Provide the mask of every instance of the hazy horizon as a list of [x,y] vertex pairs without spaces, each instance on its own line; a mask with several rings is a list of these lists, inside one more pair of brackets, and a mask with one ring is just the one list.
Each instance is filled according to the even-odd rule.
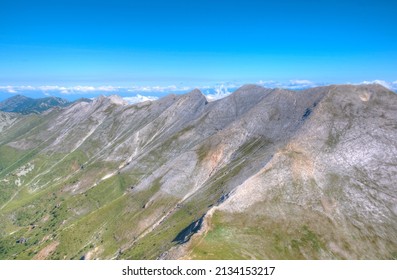
[[[70,101],[74,101],[81,98],[94,98],[102,95],[106,96],[113,95],[118,95],[130,103],[136,103],[151,100],[156,100],[169,94],[183,94],[197,88],[210,100],[216,100],[227,96],[245,84],[254,84],[268,88],[281,88],[293,90],[301,90],[321,86],[331,85],[336,83],[317,83],[307,80],[292,80],[283,83],[274,81],[261,81],[249,83],[216,83],[210,86],[201,85],[195,86],[174,85],[166,86],[132,86],[128,87],[100,86],[0,86],[0,102],[13,96],[20,95],[32,98],[59,97]],[[379,84],[397,93],[397,81],[392,82],[388,82],[380,80],[366,81],[358,83],[353,83],[349,82],[344,84],[360,85],[367,84]]]

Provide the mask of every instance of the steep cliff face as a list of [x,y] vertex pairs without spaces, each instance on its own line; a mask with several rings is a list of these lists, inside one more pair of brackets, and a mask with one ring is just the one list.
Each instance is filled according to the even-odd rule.
[[114,97],[101,97],[92,102],[79,102],[62,109],[56,108],[39,115],[9,116],[0,135],[0,258],[132,258],[136,259],[153,258],[309,258],[395,258],[397,251],[397,199],[395,195],[397,178],[397,95],[380,86],[330,86],[301,91],[292,91],[247,85],[225,98],[210,103],[197,89],[185,95],[170,95],[157,101],[128,105]]

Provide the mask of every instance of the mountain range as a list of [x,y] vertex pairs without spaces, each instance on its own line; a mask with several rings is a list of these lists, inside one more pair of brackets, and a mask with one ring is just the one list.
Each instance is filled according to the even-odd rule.
[[397,94],[379,85],[334,85],[298,91],[265,88],[254,85],[245,85],[223,99],[209,102],[198,89],[183,95],[169,95],[158,100],[130,105],[118,96],[98,97],[92,101],[84,100],[70,104],[60,102],[57,106],[42,111],[35,109],[36,114],[20,114],[20,104],[7,112],[0,112],[0,259],[397,259]]
[[10,112],[26,114],[35,113],[40,113],[57,106],[62,107],[66,107],[72,103],[62,98],[56,97],[49,97],[36,99],[27,97],[22,95],[16,95],[1,102],[0,103],[0,111],[6,112]]

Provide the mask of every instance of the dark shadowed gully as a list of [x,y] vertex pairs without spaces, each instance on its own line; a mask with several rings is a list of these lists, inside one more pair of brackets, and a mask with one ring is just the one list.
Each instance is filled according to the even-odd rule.
[[201,218],[193,222],[187,227],[182,230],[174,239],[173,242],[177,242],[178,244],[182,244],[187,242],[189,241],[191,236],[199,231],[202,225],[203,220],[204,216],[201,217]]

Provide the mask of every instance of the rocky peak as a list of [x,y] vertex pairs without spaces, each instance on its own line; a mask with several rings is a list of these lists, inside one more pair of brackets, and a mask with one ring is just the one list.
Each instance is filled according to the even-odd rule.
[[95,105],[100,104],[109,104],[124,105],[128,105],[128,102],[126,101],[121,97],[117,95],[113,95],[107,96],[101,95],[94,99],[94,103]]
[[109,99],[111,103],[119,105],[128,105],[128,102],[126,101],[121,97],[117,95],[110,95],[112,96],[108,96],[108,100]]
[[206,98],[200,90],[196,88],[196,89],[193,90],[189,92],[184,95],[185,98],[190,99],[206,100]]

